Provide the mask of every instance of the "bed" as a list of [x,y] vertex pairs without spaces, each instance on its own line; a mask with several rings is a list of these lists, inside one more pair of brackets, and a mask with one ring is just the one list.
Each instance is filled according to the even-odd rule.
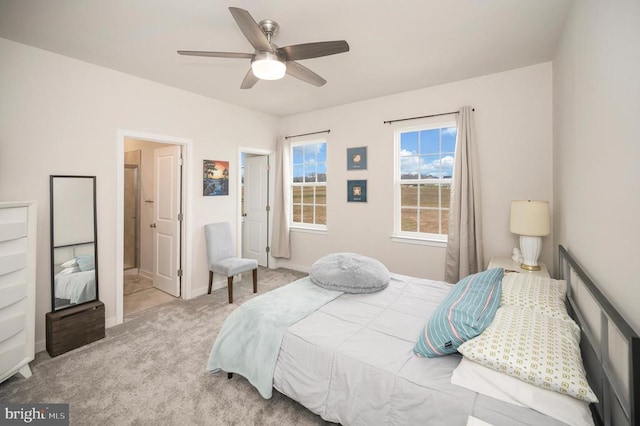
[[[590,405],[569,396],[536,387],[518,380],[507,383],[502,373],[478,371],[475,364],[457,353],[434,358],[424,358],[414,355],[414,345],[425,324],[451,292],[451,286],[445,283],[392,274],[386,289],[372,293],[352,294],[317,288],[308,277],[249,301],[229,316],[214,344],[208,366],[209,370],[240,374],[248,379],[266,399],[271,396],[271,386],[300,403],[326,420],[347,425],[400,424],[432,424],[463,425],[475,418],[493,425],[533,425],[592,424],[592,414],[596,424],[635,425],[638,403],[638,338],[596,289],[592,282],[564,248],[560,247],[561,276],[567,281],[567,304],[582,332],[581,347],[590,384],[600,403]],[[451,382],[456,375],[480,385],[477,391]],[[309,308],[301,310],[291,302],[302,295],[312,302]],[[504,397],[485,389],[489,383],[502,390],[516,386]],[[272,314],[263,314],[268,308],[278,313],[271,326]],[[298,293],[290,299],[288,286]],[[598,315],[582,315],[585,310]]]
[[96,299],[94,243],[80,243],[54,248],[53,253],[54,287],[54,307],[58,309],[95,300]]
[[85,271],[79,271],[65,274],[59,273],[54,276],[54,281],[56,304],[78,304],[94,300],[96,299],[95,288],[95,270],[89,270]]

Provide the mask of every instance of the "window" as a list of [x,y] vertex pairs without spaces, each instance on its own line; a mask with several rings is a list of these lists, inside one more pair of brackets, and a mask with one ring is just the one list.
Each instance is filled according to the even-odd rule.
[[292,168],[291,195],[291,227],[326,230],[326,183],[327,179],[326,156],[326,141],[320,140],[292,144],[291,149]]
[[432,126],[397,131],[395,136],[396,156],[395,209],[395,235],[400,237],[447,242],[447,229],[457,129],[455,123],[448,122]]

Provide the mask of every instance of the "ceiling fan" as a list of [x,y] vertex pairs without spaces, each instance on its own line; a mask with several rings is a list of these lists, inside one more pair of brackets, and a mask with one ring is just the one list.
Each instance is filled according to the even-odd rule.
[[295,61],[331,55],[349,51],[349,45],[345,40],[307,43],[282,47],[276,46],[271,40],[272,36],[278,31],[279,25],[274,21],[266,19],[257,24],[248,11],[234,7],[229,7],[231,14],[244,35],[255,49],[254,53],[195,51],[178,50],[177,53],[183,55],[228,58],[251,58],[251,67],[242,81],[241,89],[248,89],[254,86],[260,79],[269,80],[276,80],[284,77],[285,73],[291,76],[316,86],[323,86],[327,81],[314,72]]

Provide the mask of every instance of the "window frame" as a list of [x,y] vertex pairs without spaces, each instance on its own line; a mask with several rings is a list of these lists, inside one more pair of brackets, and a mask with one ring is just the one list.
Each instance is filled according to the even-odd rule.
[[[392,236],[393,241],[398,242],[446,247],[448,240],[448,234],[441,234],[421,232],[407,231],[402,231],[402,202],[401,198],[402,194],[401,185],[414,183],[417,184],[452,184],[453,176],[449,179],[401,179],[401,157],[400,153],[401,143],[401,134],[406,133],[415,132],[452,127],[457,127],[456,120],[448,119],[417,126],[399,128],[394,131],[394,229]],[[439,213],[439,227],[443,226],[441,214],[443,210],[442,204],[437,209]],[[440,145],[438,154],[442,155],[442,145]],[[424,154],[419,151],[418,155],[426,155],[431,153]],[[455,146],[454,148],[454,162],[455,160]]]
[[[322,224],[298,222],[294,222],[294,216],[293,212],[295,203],[294,202],[294,186],[298,186],[303,188],[308,187],[325,187],[325,204],[320,204],[316,203],[314,192],[314,202],[310,205],[314,206],[314,223],[315,221],[316,207],[324,205],[325,209],[325,215],[327,215],[327,200],[326,196],[328,176],[328,144],[326,138],[320,139],[315,139],[292,142],[289,145],[289,168],[290,174],[288,178],[290,194],[290,199],[288,207],[289,211],[289,226],[291,230],[300,230],[314,232],[323,232],[328,230],[327,224]],[[326,179],[322,182],[294,182],[294,157],[293,152],[295,147],[310,145],[317,145],[324,144],[325,150],[325,171]],[[304,203],[299,203],[300,206],[304,206]]]

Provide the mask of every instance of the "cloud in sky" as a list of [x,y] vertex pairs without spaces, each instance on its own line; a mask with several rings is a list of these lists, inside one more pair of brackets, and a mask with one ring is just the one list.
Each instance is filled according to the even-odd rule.
[[306,174],[318,172],[321,173],[326,172],[326,144],[322,143],[315,143],[306,145],[294,146],[292,150],[294,169],[294,176],[300,176]]
[[454,160],[453,156],[447,156],[428,162],[421,162],[419,156],[409,156],[405,157],[401,157],[401,175],[411,175],[416,176],[423,175],[430,175],[439,177],[444,176],[451,176],[453,167]]

